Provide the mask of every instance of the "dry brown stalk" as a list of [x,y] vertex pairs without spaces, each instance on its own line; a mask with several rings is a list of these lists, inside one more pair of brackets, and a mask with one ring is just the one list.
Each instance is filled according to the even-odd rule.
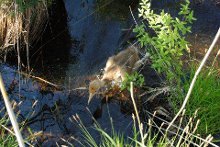
[[0,5],[0,54],[7,54],[7,50],[8,51],[15,49],[15,45],[19,43],[19,48],[26,48],[28,69],[29,67],[29,50],[31,43],[32,43],[40,38],[39,37],[43,31],[47,20],[47,10],[44,3],[39,3],[35,6],[28,8],[23,12],[19,11],[19,6],[17,6],[16,10],[14,9],[16,4],[13,2],[8,3],[6,2],[1,2]]
[[138,111],[135,100],[134,99],[133,86],[133,82],[131,82],[130,85],[130,89],[131,97],[135,111],[135,113],[137,120],[138,124],[141,137],[141,146],[144,147],[145,146],[144,141],[145,140],[143,130],[143,124],[141,123]]

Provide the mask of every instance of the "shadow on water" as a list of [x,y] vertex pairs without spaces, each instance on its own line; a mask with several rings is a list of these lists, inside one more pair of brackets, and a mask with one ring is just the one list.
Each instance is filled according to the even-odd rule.
[[[54,19],[50,22],[57,25],[50,27],[49,23],[46,35],[53,37],[48,39],[43,39],[44,44],[39,47],[39,52],[35,53],[36,58],[33,57],[32,65],[36,67],[38,73],[46,74],[45,77],[56,83],[60,83],[65,85],[66,90],[62,91],[55,90],[53,87],[49,87],[30,79],[21,84],[20,95],[18,85],[18,76],[13,68],[3,65],[1,67],[7,90],[13,87],[10,91],[10,97],[17,102],[22,101],[18,108],[21,112],[20,122],[25,120],[34,132],[43,131],[43,135],[35,145],[50,146],[55,144],[55,142],[61,142],[60,137],[67,139],[71,136],[81,140],[80,133],[76,123],[73,119],[73,115],[78,114],[92,135],[99,137],[98,132],[92,129],[93,123],[91,114],[95,116],[102,127],[107,129],[107,133],[111,133],[110,116],[114,121],[114,128],[119,131],[124,132],[126,136],[132,136],[132,120],[131,116],[121,111],[119,102],[102,103],[100,98],[95,98],[89,106],[87,105],[88,95],[88,90],[82,90],[74,91],[71,89],[88,85],[87,81],[93,79],[99,72],[101,68],[103,68],[108,57],[111,56],[123,48],[125,43],[132,37],[131,28],[134,24],[128,7],[130,4],[134,13],[137,14],[137,9],[138,0],[81,0],[64,0],[62,13],[66,8],[66,14],[57,12],[51,14]],[[204,48],[204,42],[199,41],[200,44],[194,44],[195,35],[200,36],[206,36],[213,37],[220,24],[220,12],[217,6],[207,0],[202,4],[195,4],[191,6],[195,11],[195,15],[197,20],[193,26],[193,34],[188,37],[193,46]],[[175,2],[168,0],[161,2],[155,0],[152,7],[159,8],[165,7],[175,15],[176,10],[171,8],[177,6]],[[155,74],[149,73],[145,71],[152,85],[156,83],[151,79],[156,79]],[[205,43],[210,44],[210,40],[204,37]],[[57,5],[55,9],[61,9]],[[21,96],[19,100],[18,95]],[[0,104],[3,105],[2,101]]]
[[[73,86],[76,82],[77,78],[86,76],[90,76],[96,74],[103,68],[108,57],[116,53],[119,49],[120,45],[123,41],[122,36],[127,32],[122,30],[129,29],[133,22],[132,21],[129,16],[129,12],[128,5],[134,1],[127,1],[127,5],[121,1],[96,1],[98,2],[92,0],[88,1],[83,1],[79,2],[75,0],[70,1],[66,0],[65,4],[68,15],[68,20],[69,31],[72,39],[78,42],[78,47],[73,46],[70,50],[70,55],[78,57],[77,64],[69,64],[66,74],[67,79],[69,83]],[[111,11],[117,10],[120,6],[124,8],[122,12],[118,12],[112,13]],[[114,6],[118,6],[115,9]]]
[[[67,15],[58,12],[51,17],[56,19],[51,20],[52,25],[55,21],[58,25],[57,25],[46,33],[49,37],[52,33],[52,40],[48,44],[46,39],[42,41],[47,43],[45,44],[41,54],[36,54],[37,57],[43,57],[38,60],[34,61],[35,65],[41,63],[40,70],[43,70],[47,78],[57,83],[65,83],[66,87],[71,89],[85,85],[84,79],[90,80],[91,76],[99,73],[101,68],[103,68],[108,57],[114,54],[123,48],[126,41],[133,37],[132,30],[128,30],[135,24],[131,16],[128,6],[130,5],[134,14],[137,14],[137,7],[138,1],[136,0],[117,1],[113,0],[81,0],[80,2],[76,0],[64,0]],[[205,0],[201,3],[195,3],[191,6],[193,9],[197,20],[193,25],[191,34],[187,37],[192,46],[192,51],[196,57],[200,57],[204,54],[206,49],[211,42],[220,24],[220,8],[214,3],[208,0]],[[177,15],[180,0],[171,0],[157,1],[155,0],[151,2],[154,9],[161,9],[165,8],[165,10],[170,12],[173,16]],[[59,23],[57,22],[62,22],[65,24]]]

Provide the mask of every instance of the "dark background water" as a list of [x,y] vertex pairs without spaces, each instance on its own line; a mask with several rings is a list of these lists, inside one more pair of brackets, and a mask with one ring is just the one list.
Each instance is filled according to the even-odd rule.
[[[85,85],[84,79],[89,79],[100,72],[100,69],[103,68],[108,57],[116,53],[127,45],[129,45],[128,41],[132,42],[134,35],[132,32],[132,28],[134,25],[134,21],[129,10],[129,5],[130,5],[137,21],[139,21],[137,14],[138,0],[128,0],[124,1],[120,0],[103,1],[87,0],[64,0],[64,3],[66,11],[66,15],[56,15],[55,18],[59,18],[59,22],[63,22],[68,23],[63,25],[62,23],[58,25],[51,31],[56,33],[49,42],[45,41],[46,43],[42,56],[39,60],[35,61],[38,66],[40,65],[40,70],[44,71],[43,73],[46,78],[55,82],[63,84],[70,88],[74,88],[80,85]],[[205,0],[201,3],[192,3],[191,6],[197,19],[192,26],[192,33],[187,38],[192,46],[190,46],[196,57],[202,57],[212,40],[219,27],[220,21],[220,6],[216,5],[213,1]],[[179,6],[179,0],[170,0],[158,1],[154,0],[152,3],[152,7],[156,10],[164,9],[169,12],[174,16],[177,14]],[[65,16],[68,18],[65,20]]]

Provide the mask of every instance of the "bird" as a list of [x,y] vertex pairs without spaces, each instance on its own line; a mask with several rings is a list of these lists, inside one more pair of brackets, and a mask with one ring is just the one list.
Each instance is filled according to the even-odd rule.
[[105,66],[103,75],[101,79],[97,79],[90,82],[89,87],[89,94],[88,105],[96,93],[102,88],[106,86],[108,86],[111,81],[117,82],[124,81],[126,77],[126,74],[130,74],[137,70],[148,58],[149,57],[149,53],[146,53],[144,57],[141,59],[140,59],[138,50],[135,46],[131,46],[126,49],[113,56],[109,57],[106,63],[106,66]]

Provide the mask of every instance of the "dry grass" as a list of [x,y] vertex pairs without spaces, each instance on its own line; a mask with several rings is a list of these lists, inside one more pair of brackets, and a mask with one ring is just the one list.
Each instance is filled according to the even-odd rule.
[[21,34],[22,30],[22,15],[20,14],[17,15],[17,24],[15,18],[12,12],[14,12],[14,4],[10,4],[1,3],[0,10],[0,34],[1,32],[0,39],[0,46],[1,44],[0,50],[2,52],[6,51],[4,49],[14,46],[16,41],[15,37],[17,32],[15,31],[21,32],[18,34]]
[[5,54],[11,49],[15,49],[15,45],[19,43],[19,48],[25,48],[29,50],[30,45],[35,41],[37,41],[37,40],[42,32],[44,27],[47,20],[47,9],[46,4],[44,1],[39,3],[35,6],[27,8],[23,11],[19,11],[19,6],[13,2],[3,1],[0,4],[0,54],[4,55]]

